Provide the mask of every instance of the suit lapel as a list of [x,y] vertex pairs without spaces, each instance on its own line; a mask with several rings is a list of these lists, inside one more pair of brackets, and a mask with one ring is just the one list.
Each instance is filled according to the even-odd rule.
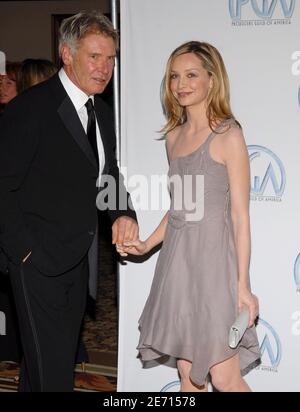
[[71,101],[64,88],[59,78],[58,73],[48,80],[48,81],[53,93],[52,97],[56,105],[58,113],[63,123],[80,148],[86,156],[92,165],[98,170],[97,163],[94,154],[80,120],[74,106]]
[[85,154],[92,164],[97,168],[96,160],[92,149],[90,145],[87,137],[77,113],[71,101],[67,95],[58,109],[58,112],[61,118],[61,119],[72,136],[81,149]]

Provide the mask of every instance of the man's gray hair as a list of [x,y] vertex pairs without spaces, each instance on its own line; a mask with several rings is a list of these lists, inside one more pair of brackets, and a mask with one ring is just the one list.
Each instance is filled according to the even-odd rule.
[[71,48],[72,54],[75,54],[78,44],[78,42],[82,39],[87,35],[91,33],[98,33],[108,37],[111,37],[114,41],[117,49],[119,45],[119,39],[118,32],[114,29],[113,25],[109,19],[99,11],[93,10],[95,11],[87,12],[83,11],[79,13],[68,18],[64,19],[60,27],[59,40],[59,53],[61,53],[61,47],[66,44]]

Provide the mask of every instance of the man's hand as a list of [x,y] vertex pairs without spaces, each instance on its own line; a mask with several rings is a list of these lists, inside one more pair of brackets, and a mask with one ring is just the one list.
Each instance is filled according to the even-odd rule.
[[112,226],[112,243],[114,244],[118,244],[123,245],[124,242],[130,242],[135,241],[138,239],[139,235],[139,230],[137,222],[133,219],[127,216],[122,216],[115,220],[115,221]]
[[30,251],[23,259],[22,261],[23,263],[26,262],[26,261],[30,256],[32,253],[32,251]]

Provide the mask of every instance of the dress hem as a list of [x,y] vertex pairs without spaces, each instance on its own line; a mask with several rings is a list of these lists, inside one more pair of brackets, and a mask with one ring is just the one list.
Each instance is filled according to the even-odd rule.
[[[171,357],[177,359],[183,359],[189,361],[193,366],[193,361],[190,356],[186,356],[175,351],[169,350],[160,350],[157,346],[147,345],[137,346],[137,349],[142,362],[147,362],[158,359],[165,356]],[[229,354],[229,356],[224,355],[223,359],[218,359],[210,361],[207,369],[207,373],[203,377],[203,379],[195,378],[191,372],[190,374],[190,378],[193,383],[198,386],[202,386],[205,385],[207,377],[210,372],[210,369],[216,365],[225,361],[233,357],[237,354],[240,354],[240,345],[237,349],[232,349],[233,353]],[[261,363],[261,357],[253,354],[253,360],[248,363],[248,365],[240,369],[241,373],[241,376],[244,376]],[[153,356],[144,358],[142,351],[151,351]]]

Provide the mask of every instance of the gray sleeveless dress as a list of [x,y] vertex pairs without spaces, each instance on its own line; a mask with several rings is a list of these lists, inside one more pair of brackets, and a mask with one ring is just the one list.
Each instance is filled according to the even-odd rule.
[[[255,327],[247,329],[242,340],[236,349],[231,349],[228,344],[229,330],[237,315],[237,281],[238,277],[236,255],[233,237],[233,230],[230,212],[230,195],[227,168],[210,157],[209,146],[216,134],[212,132],[203,144],[190,154],[170,161],[169,177],[180,176],[183,180],[186,175],[194,176],[192,185],[188,179],[184,180],[183,191],[176,191],[177,177],[174,184],[170,184],[171,204],[164,241],[158,259],[150,293],[139,321],[140,337],[138,348],[140,357],[144,361],[155,359],[165,355],[190,360],[192,364],[190,378],[196,385],[203,385],[211,367],[239,353],[242,375],[259,363],[260,353]],[[195,201],[197,185],[202,183],[196,180],[197,175],[204,175],[204,217],[200,220],[191,220],[191,208],[178,210],[178,199],[192,190]],[[229,118],[218,127],[236,127],[234,120]],[[177,196],[177,207],[173,200]]]

